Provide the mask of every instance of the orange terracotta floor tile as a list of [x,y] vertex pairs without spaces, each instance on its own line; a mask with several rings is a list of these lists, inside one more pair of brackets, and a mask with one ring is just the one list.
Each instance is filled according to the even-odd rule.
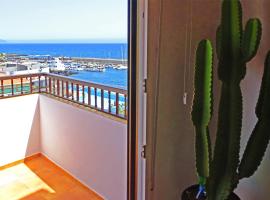
[[40,155],[24,161],[24,163],[19,163],[13,166],[5,168],[0,170],[0,200],[102,200],[102,198],[79,182],[60,168],[54,164],[42,155]]

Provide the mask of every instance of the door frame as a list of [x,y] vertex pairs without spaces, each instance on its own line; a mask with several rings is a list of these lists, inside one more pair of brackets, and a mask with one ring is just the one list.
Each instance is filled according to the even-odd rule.
[[128,54],[129,70],[128,79],[129,99],[128,130],[128,169],[127,200],[145,200],[146,184],[146,162],[145,158],[146,136],[146,115],[147,95],[146,91],[147,69],[147,19],[148,0],[128,0]]
[[137,81],[138,79],[137,88],[137,120],[138,134],[137,138],[138,144],[138,152],[137,156],[138,162],[138,179],[137,200],[145,200],[146,196],[145,197],[146,189],[146,147],[147,143],[146,138],[146,122],[147,90],[147,38],[148,34],[147,30],[148,20],[148,0],[138,0],[138,15],[137,17],[138,21],[137,26],[138,24],[138,31],[137,35],[138,41],[137,56],[138,54],[137,63],[138,61],[137,74],[138,74]]
[[128,133],[127,140],[128,138],[127,167],[127,200],[137,200],[137,158],[136,160],[137,152],[137,119],[136,121],[137,116],[136,111],[137,113],[137,72],[136,74],[137,68],[137,8],[138,4],[137,0],[128,0],[128,68],[128,110]]

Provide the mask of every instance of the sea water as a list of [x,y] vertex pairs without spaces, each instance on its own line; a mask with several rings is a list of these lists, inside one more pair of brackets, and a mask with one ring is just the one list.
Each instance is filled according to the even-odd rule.
[[[23,55],[48,55],[56,57],[60,56],[71,57],[99,58],[108,59],[127,59],[127,44],[123,43],[113,44],[26,44],[4,43],[0,43],[0,53],[11,53]],[[88,81],[113,87],[127,89],[127,70],[118,70],[110,68],[107,68],[105,72],[98,72],[80,71],[76,74],[72,75],[73,78]]]
[[58,57],[62,56],[69,57],[75,57],[94,58],[117,59],[127,59],[127,43],[107,44],[53,44],[55,43],[49,44],[21,44],[11,43],[0,43],[0,53],[10,53],[28,55],[48,55]]

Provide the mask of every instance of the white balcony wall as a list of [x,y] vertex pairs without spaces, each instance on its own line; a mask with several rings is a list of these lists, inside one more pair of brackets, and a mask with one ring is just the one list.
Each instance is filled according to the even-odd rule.
[[42,153],[105,199],[114,200],[122,200],[126,199],[127,161],[127,126],[125,123],[112,119],[106,117],[96,113],[87,111],[42,95],[34,94],[36,95],[30,95],[5,99],[0,99],[0,166],[16,161],[40,152]]
[[40,119],[41,141],[41,151],[53,161],[69,172],[78,179],[106,199],[113,200],[122,200],[126,199],[127,161],[127,127],[125,123],[119,122],[108,118],[93,112],[86,111],[50,98],[40,94]]
[[37,94],[20,97],[17,97],[5,99],[0,100],[0,162],[0,166],[22,159],[26,157],[34,154],[40,152],[40,123],[39,116],[40,118],[39,107],[39,98]]

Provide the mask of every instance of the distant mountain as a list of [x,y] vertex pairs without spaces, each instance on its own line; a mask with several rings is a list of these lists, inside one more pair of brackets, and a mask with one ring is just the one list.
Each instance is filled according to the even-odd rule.
[[6,43],[7,41],[0,39],[0,43]]

